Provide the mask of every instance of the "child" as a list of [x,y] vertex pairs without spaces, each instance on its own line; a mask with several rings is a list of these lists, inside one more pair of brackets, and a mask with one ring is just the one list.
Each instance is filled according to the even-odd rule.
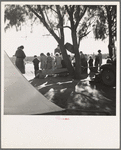
[[34,60],[32,61],[34,66],[34,71],[36,77],[37,72],[39,69],[39,62],[40,62],[37,57],[38,56],[34,55]]

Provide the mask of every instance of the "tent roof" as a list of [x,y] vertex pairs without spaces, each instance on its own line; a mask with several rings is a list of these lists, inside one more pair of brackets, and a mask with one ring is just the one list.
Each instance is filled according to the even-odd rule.
[[4,114],[7,115],[25,115],[36,114],[40,114],[52,112],[60,111],[64,110],[48,100],[38,91],[29,83],[16,67],[11,61],[9,57],[8,57],[6,53],[4,53]]

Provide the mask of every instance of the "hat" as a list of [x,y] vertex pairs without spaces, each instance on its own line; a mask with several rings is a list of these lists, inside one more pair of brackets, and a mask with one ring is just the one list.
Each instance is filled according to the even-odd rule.
[[101,50],[98,50],[98,52],[101,52]]
[[57,56],[61,55],[57,52],[54,54]]
[[23,44],[22,46],[19,46],[18,49],[24,49],[24,48]]

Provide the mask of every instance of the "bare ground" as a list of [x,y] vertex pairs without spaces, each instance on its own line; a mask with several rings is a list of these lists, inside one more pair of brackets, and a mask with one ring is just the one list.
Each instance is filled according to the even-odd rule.
[[61,107],[65,109],[65,111],[60,112],[50,113],[47,115],[116,115],[116,88],[114,87],[108,87],[104,85],[101,83],[90,83],[90,77],[84,74],[84,78],[80,80],[75,80],[73,79],[69,76],[61,76],[51,77],[47,77],[43,79],[34,79],[29,82],[42,94],[50,101]]

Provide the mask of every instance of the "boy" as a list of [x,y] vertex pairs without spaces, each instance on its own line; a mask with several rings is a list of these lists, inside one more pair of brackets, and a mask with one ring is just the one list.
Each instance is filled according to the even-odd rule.
[[38,56],[34,55],[34,60],[32,61],[34,66],[34,71],[36,77],[37,72],[39,69],[39,62],[40,62],[37,57]]

